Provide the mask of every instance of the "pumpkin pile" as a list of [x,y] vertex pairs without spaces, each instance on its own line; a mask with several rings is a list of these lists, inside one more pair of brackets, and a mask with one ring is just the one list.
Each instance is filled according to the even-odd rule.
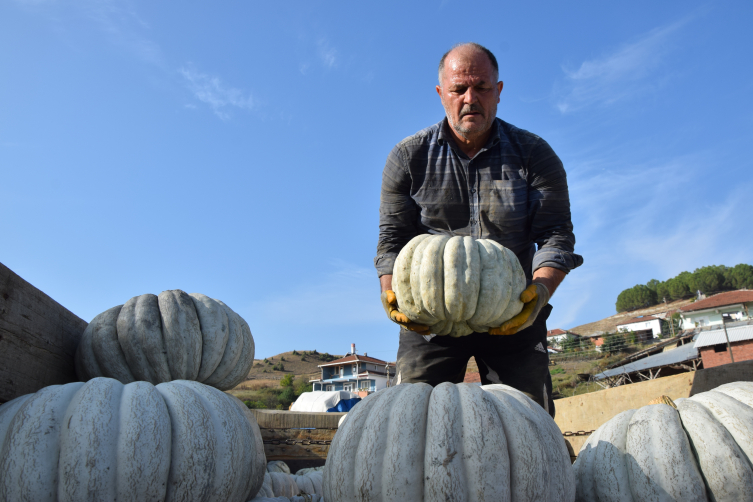
[[322,495],[322,473],[323,467],[302,469],[292,476],[288,465],[281,461],[272,461],[267,464],[267,472],[264,476],[263,486],[250,502],[282,501],[303,502],[324,502]]
[[691,502],[712,500],[717,502],[753,500],[753,382],[735,382],[720,386],[713,390],[673,402],[665,397],[661,403],[623,412],[598,428],[583,446],[574,465],[577,484],[577,500],[585,502],[608,501],[674,500]]
[[517,501],[542,501],[573,502],[575,495],[575,482],[569,454],[559,429],[547,412],[521,392],[504,385],[473,386],[464,384],[443,383],[433,388],[429,384],[415,383],[388,388],[367,396],[350,412],[333,439],[324,471],[324,498],[329,502],[474,500],[494,502]]
[[247,323],[222,302],[203,295],[174,290],[134,298],[95,317],[83,333],[75,356],[76,372],[82,382],[47,387],[34,394],[24,395],[0,406],[0,501],[185,501],[244,502],[258,493],[264,484],[265,458],[259,427],[252,413],[237,399],[217,389],[231,389],[244,380],[254,360],[254,342]]
[[485,332],[492,327],[498,327],[519,313],[524,306],[519,298],[526,286],[526,277],[518,259],[511,250],[492,240],[455,236],[422,234],[412,239],[400,252],[394,264],[392,284],[400,311],[412,321],[430,327],[431,333],[456,337],[465,336],[473,332]]

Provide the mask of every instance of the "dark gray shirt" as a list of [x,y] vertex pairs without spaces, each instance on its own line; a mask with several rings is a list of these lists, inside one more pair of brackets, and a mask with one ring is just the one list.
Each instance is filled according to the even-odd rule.
[[427,233],[437,234],[441,233],[492,239],[515,252],[530,280],[534,271],[541,267],[552,267],[568,272],[582,264],[583,258],[574,252],[575,238],[573,232],[566,175],[561,161],[544,139],[496,118],[487,145],[470,160],[453,141],[446,119],[403,140],[389,154],[383,174],[380,203],[380,228],[375,265],[379,275],[392,274],[395,258],[404,245],[417,235]]

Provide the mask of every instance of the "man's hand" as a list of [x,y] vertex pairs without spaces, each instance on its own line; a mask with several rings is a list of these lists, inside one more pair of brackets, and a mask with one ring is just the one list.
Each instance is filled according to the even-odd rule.
[[524,304],[522,311],[518,314],[497,328],[489,328],[488,333],[494,335],[512,335],[532,325],[541,310],[548,302],[550,298],[550,293],[546,286],[540,283],[534,282],[521,293],[520,299]]
[[422,335],[428,335],[430,327],[412,322],[403,313],[399,312],[395,293],[391,290],[382,291],[381,298],[383,306],[390,320],[411,331],[414,331]]

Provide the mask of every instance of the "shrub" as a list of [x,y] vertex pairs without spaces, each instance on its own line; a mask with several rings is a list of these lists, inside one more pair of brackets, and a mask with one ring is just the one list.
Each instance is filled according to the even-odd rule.
[[284,387],[292,388],[293,384],[294,378],[292,374],[287,374],[280,380],[280,384],[283,388]]
[[282,362],[279,363],[274,365],[272,369],[276,371],[285,371],[284,366],[282,363]]

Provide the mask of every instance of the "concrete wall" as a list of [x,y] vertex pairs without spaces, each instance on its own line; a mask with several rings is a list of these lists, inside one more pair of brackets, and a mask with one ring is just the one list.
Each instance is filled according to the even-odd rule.
[[74,357],[76,348],[87,323],[0,263],[0,404],[22,395],[35,392],[46,386],[63,384],[77,381],[74,366]]
[[[725,351],[716,353],[713,346],[704,347],[700,349],[704,369],[711,368],[731,363],[731,359],[725,343]],[[744,340],[746,341],[731,342],[731,347],[733,356],[736,362],[753,360],[753,340]]]

